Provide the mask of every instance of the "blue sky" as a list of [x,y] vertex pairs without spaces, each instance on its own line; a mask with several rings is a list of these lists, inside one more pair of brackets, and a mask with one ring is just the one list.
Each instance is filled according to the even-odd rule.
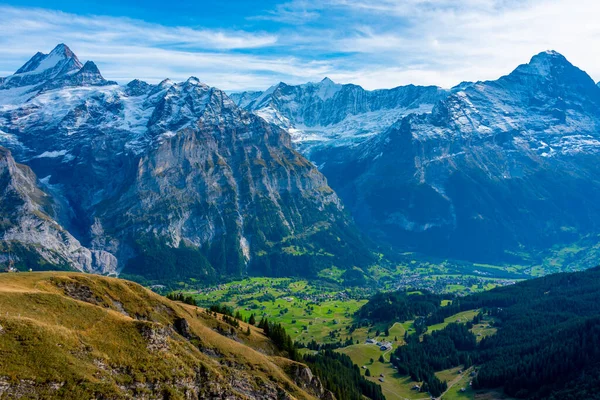
[[596,0],[375,0],[202,1],[52,0],[25,0],[5,2],[0,2],[0,52],[0,76],[10,75],[37,51],[48,52],[58,43],[64,42],[83,60],[94,60],[106,78],[125,83],[134,78],[157,82],[165,78],[183,80],[192,75],[209,84],[227,90],[263,89],[282,80],[293,84],[320,80],[326,75],[338,82],[359,84],[369,89],[392,87],[412,83],[449,87],[465,80],[495,79],[530,59],[533,54],[549,49],[557,50],[596,79],[600,79],[600,26],[597,22],[600,6]]

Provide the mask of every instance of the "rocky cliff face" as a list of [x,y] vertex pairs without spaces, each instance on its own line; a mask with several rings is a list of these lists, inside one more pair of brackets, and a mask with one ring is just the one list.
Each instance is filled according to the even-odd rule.
[[598,231],[600,188],[597,178],[600,169],[596,160],[600,149],[600,90],[586,73],[573,66],[557,52],[543,52],[498,81],[468,83],[454,89],[450,95],[436,104],[430,114],[410,115],[397,122],[386,132],[354,148],[328,152],[322,170],[361,225],[375,236],[425,253],[488,261],[512,259],[509,253],[546,249],[555,244],[566,243]]
[[359,86],[350,84],[340,85],[326,78],[320,82],[294,86],[280,83],[263,92],[245,92],[232,95],[232,99],[240,106],[287,130],[300,151],[312,159],[313,152],[331,148],[355,145],[375,135],[381,133],[399,118],[413,112],[430,112],[436,101],[447,96],[447,91],[434,86],[426,87],[412,85],[383,90],[367,91]]
[[[336,195],[316,168],[292,148],[289,135],[284,131],[241,109],[220,90],[206,86],[194,78],[180,84],[165,80],[156,86],[136,80],[122,87],[104,80],[95,65],[89,62],[82,66],[73,54],[60,46],[47,56],[36,56],[0,87],[0,143],[12,149],[15,157],[31,166],[42,179],[46,191],[55,199],[58,221],[90,249],[111,252],[119,261],[119,268],[133,274],[156,278],[193,277],[211,279],[220,274],[239,274],[253,272],[280,275],[311,275],[324,266],[366,264],[370,257]],[[10,82],[32,83],[17,76],[39,70],[55,52],[66,56],[51,69],[48,80],[23,87]],[[349,258],[349,248],[358,248],[359,257]]]
[[103,251],[84,248],[74,237],[53,219],[54,211],[52,198],[38,187],[36,176],[29,167],[15,163],[10,151],[0,146],[0,247],[4,253],[3,262],[7,261],[7,253],[17,267],[43,268],[49,264],[66,269],[76,269],[88,272],[114,273],[117,267],[117,261],[113,255]]

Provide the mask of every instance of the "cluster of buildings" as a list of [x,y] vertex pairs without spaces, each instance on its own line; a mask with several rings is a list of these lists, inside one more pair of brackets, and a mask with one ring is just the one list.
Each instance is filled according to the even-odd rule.
[[472,292],[473,285],[482,291],[486,284],[492,282],[498,285],[504,286],[514,284],[514,280],[495,279],[456,275],[446,276],[437,276],[434,278],[427,278],[419,274],[413,273],[403,275],[399,280],[398,278],[397,287],[398,290],[418,289],[427,290],[433,293],[441,293],[446,292],[449,285],[457,285],[464,286],[464,294]]
[[392,349],[392,343],[388,341],[381,342],[371,338],[367,338],[366,340],[366,344],[371,344],[375,345],[379,347],[381,351],[388,351]]

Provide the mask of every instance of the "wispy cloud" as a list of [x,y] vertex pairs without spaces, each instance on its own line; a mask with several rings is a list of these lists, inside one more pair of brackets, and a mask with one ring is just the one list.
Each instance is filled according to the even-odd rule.
[[169,46],[174,48],[189,47],[219,49],[248,49],[274,45],[277,41],[276,35],[261,33],[252,33],[240,31],[197,29],[186,27],[168,27],[123,17],[119,18],[102,16],[81,16],[42,9],[25,9],[6,6],[1,6],[0,11],[0,22],[4,28],[4,39],[15,37],[22,39],[29,38],[25,35],[42,36],[64,35],[70,33],[76,35],[77,40],[93,42],[100,44],[120,43],[129,44],[143,43],[158,46]]
[[575,7],[572,0],[382,0],[375,2],[364,0],[287,0],[257,15],[247,15],[243,30],[164,26],[131,19],[100,16],[81,16],[40,9],[0,7],[0,26],[4,27],[0,42],[3,56],[0,60],[0,75],[10,74],[37,51],[49,51],[57,42],[66,42],[82,58],[96,61],[107,78],[124,82],[135,77],[155,82],[167,77],[182,80],[193,74],[209,84],[229,90],[264,88],[279,81],[294,83],[319,80],[326,75],[338,81],[356,83],[372,89],[407,84],[432,84],[448,87],[465,80],[494,79],[509,72],[520,63],[527,62],[532,55],[547,49],[555,49],[596,78],[600,78],[600,26],[597,22],[600,6],[596,0],[578,0]]
[[290,24],[299,25],[308,23],[320,17],[323,6],[321,3],[308,0],[295,0],[276,5],[275,9],[271,10],[267,10],[264,14],[249,17],[249,19],[258,20],[268,20]]
[[[300,70],[298,62],[288,57],[282,56],[267,60],[247,53],[252,50],[277,46],[277,35],[270,33],[226,30],[195,29],[188,27],[169,27],[126,18],[118,18],[102,16],[81,16],[49,10],[0,6],[0,24],[3,28],[3,33],[0,37],[2,56],[0,63],[0,76],[11,74],[37,51],[49,52],[59,42],[67,43],[82,60],[92,59],[99,64],[104,76],[124,82],[136,78],[157,82],[167,77],[175,79],[185,79],[191,75],[198,75],[209,82],[213,76],[224,77],[225,73],[232,75],[229,79],[210,83],[230,85],[234,88],[244,87],[250,80],[236,75],[252,75],[252,71],[272,70],[284,76],[293,75]],[[263,84],[267,82],[254,77]]]

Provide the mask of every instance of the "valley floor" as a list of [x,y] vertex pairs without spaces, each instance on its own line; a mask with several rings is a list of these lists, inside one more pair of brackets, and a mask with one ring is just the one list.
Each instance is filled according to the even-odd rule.
[[[394,349],[404,344],[404,336],[415,332],[412,321],[398,321],[391,326],[385,336],[385,325],[365,327],[352,327],[355,322],[354,315],[375,291],[367,288],[345,288],[335,280],[337,270],[322,272],[330,281],[315,281],[287,278],[250,278],[212,287],[183,291],[188,295],[192,295],[199,305],[206,306],[217,303],[232,307],[247,319],[253,314],[258,322],[263,317],[279,322],[296,342],[306,344],[312,341],[320,345],[327,344],[339,347],[336,351],[348,355],[360,369],[363,376],[368,368],[370,375],[369,380],[380,385],[387,400],[409,400],[428,399],[427,395],[414,389],[417,384],[407,376],[400,375],[389,361]],[[442,395],[441,399],[475,399],[477,395],[470,387],[469,370],[459,374],[460,367],[436,373],[439,378],[448,382],[449,389]],[[474,292],[512,283],[512,281],[499,279],[477,280],[478,284],[470,282],[476,277],[456,277],[458,283],[447,285],[445,292]],[[445,328],[449,323],[471,321],[478,313],[477,309],[452,315],[440,323],[429,327],[426,334]],[[495,328],[491,327],[487,319],[472,328],[478,340],[495,333]],[[382,351],[378,345],[367,343],[368,338],[380,343],[391,342],[391,349]],[[424,274],[434,268],[445,268],[438,266],[428,266],[415,273]],[[443,300],[442,305],[451,304],[451,300]],[[314,352],[305,347],[301,352]],[[395,275],[399,283],[403,278],[399,275]],[[379,361],[382,355],[384,362]]]

